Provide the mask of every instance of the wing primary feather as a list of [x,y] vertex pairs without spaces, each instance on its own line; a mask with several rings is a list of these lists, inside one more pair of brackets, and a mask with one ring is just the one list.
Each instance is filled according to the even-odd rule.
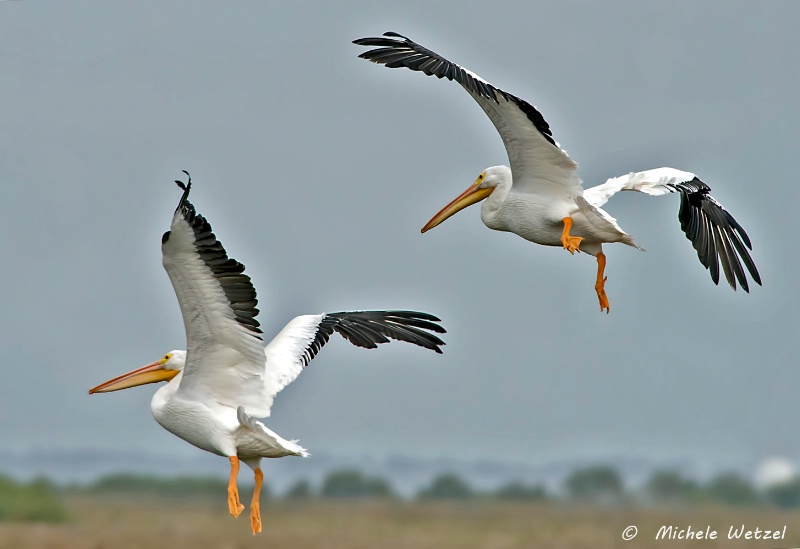
[[430,349],[435,349],[435,346],[428,341],[427,334],[423,331],[411,326],[399,326],[391,325],[380,331],[386,335],[395,339],[411,343],[415,343]]
[[719,264],[717,256],[716,239],[708,221],[704,219],[706,237],[708,240],[708,249],[707,262],[710,263],[710,273],[715,284],[719,284]]
[[456,81],[470,93],[477,97],[499,104],[501,96],[505,101],[513,103],[528,119],[548,142],[557,147],[550,128],[542,115],[535,107],[523,100],[498,88],[435,52],[395,32],[385,32],[382,37],[373,37],[357,39],[352,42],[357,45],[375,47],[358,55],[358,57],[380,64],[384,64],[387,68],[397,68],[404,67],[427,75]]
[[393,49],[386,49],[372,50],[376,53],[370,57],[370,60],[379,63],[388,65],[397,62],[401,61],[406,64],[414,64],[420,62],[428,61],[430,59],[424,55],[418,54],[414,55],[404,51],[400,51]]
[[708,268],[709,259],[714,259],[709,257],[709,242],[708,227],[703,218],[695,210],[692,214],[692,220],[694,227],[694,246],[697,251],[703,265]]
[[730,239],[751,276],[755,282],[761,285],[761,280],[760,275],[751,256],[740,239],[737,233],[731,232],[730,235]]
[[[339,320],[334,326],[335,330],[344,327],[351,333],[357,330],[360,336],[367,337],[371,343],[382,343],[386,341],[386,337],[419,345],[441,354],[440,346],[445,343],[434,335],[420,328],[415,328],[414,324],[426,319],[419,319],[414,312],[406,311],[363,311],[358,312],[332,313],[326,316]],[[436,327],[433,331],[444,334],[444,330],[441,326],[433,324],[424,326],[429,329]]]
[[305,367],[329,340],[334,331],[354,345],[367,349],[375,348],[380,344],[387,343],[392,339],[415,344],[442,354],[441,346],[446,344],[434,333],[447,333],[439,323],[441,319],[430,314],[412,311],[353,311],[351,312],[338,312],[325,314],[319,324],[313,340],[302,353],[301,360]]
[[181,180],[175,180],[175,183],[184,191],[177,207],[176,211],[180,210],[184,204],[188,199],[192,184],[191,177],[188,171],[182,170],[187,177],[187,183],[184,184]]
[[747,249],[752,249],[750,240],[743,228],[735,219],[710,193],[711,188],[696,177],[688,181],[667,184],[662,187],[672,192],[678,192],[681,198],[678,216],[683,231],[697,252],[700,262],[708,269],[715,284],[719,282],[719,264],[733,290],[737,287],[737,281],[744,291],[749,292],[749,284],[745,271],[750,272],[751,279],[761,286],[761,277]]
[[749,293],[749,287],[737,251],[732,243],[731,238],[734,233],[721,227],[719,228],[720,232],[722,235],[725,242],[726,250],[728,252],[733,273],[738,281],[740,286],[745,292]]
[[713,227],[713,232],[716,244],[717,254],[720,260],[726,279],[731,287],[735,289],[736,285],[729,259],[729,253],[726,249],[722,234],[718,227]]
[[[349,325],[346,320],[341,319],[332,325],[335,331],[344,337],[349,342],[357,346],[365,348],[375,348],[380,341],[375,341],[374,333],[370,334],[371,330],[363,326]],[[371,335],[374,337],[369,337]]]

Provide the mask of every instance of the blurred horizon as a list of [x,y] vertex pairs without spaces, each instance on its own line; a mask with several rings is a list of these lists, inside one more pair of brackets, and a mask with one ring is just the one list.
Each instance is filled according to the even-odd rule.
[[[760,489],[772,483],[799,478],[795,463],[781,456],[773,456],[755,463],[712,463],[687,460],[680,461],[658,460],[618,455],[595,459],[585,458],[567,459],[535,464],[496,459],[479,459],[398,455],[384,457],[339,455],[324,452],[307,458],[266,459],[262,462],[266,483],[281,493],[302,479],[318,484],[333,471],[351,469],[384,478],[392,484],[400,495],[408,497],[440,474],[455,474],[481,490],[491,490],[513,482],[542,486],[556,493],[567,477],[576,470],[600,466],[615,468],[627,489],[639,490],[655,472],[673,471],[692,481],[704,483],[717,476],[733,473]],[[226,461],[216,456],[194,453],[179,459],[171,455],[140,451],[136,452],[80,451],[49,454],[38,452],[11,452],[0,450],[0,473],[24,481],[43,477],[62,485],[89,484],[109,475],[124,474],[151,476],[164,479],[190,477],[226,479],[229,472]],[[250,473],[244,467],[239,478],[247,483]]]

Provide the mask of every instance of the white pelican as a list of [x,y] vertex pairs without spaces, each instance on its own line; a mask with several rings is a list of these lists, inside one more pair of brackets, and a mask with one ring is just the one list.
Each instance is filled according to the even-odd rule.
[[701,263],[708,269],[715,284],[719,282],[719,261],[731,287],[736,290],[736,280],[747,293],[749,288],[742,262],[755,282],[761,284],[760,275],[747,250],[752,248],[749,237],[741,226],[710,194],[710,188],[692,173],[664,167],[613,178],[598,186],[584,190],[576,173],[577,165],[553,138],[549,125],[537,109],[525,101],[494,86],[473,73],[399,34],[387,31],[384,36],[354,40],[357,45],[378,47],[362,53],[359,57],[393,68],[402,67],[458,82],[477,102],[489,117],[503,140],[511,166],[495,166],[484,170],[470,187],[441,210],[422,229],[423,233],[470,205],[486,199],[481,208],[481,220],[491,229],[512,232],[534,243],[551,246],[562,246],[571,253],[582,251],[596,257],[598,266],[595,287],[602,311],[610,310],[604,287],[606,258],[602,250],[602,243],[620,242],[641,249],[601,207],[613,195],[622,190],[638,191],[655,196],[677,192],[682,196],[678,218],[682,229],[695,248]]
[[443,342],[431,332],[444,333],[437,317],[424,313],[409,311],[369,311],[326,313],[296,317],[264,348],[259,325],[256,292],[241,263],[229,257],[207,221],[187,199],[192,185],[190,178],[188,184],[177,182],[184,190],[168,231],[162,238],[163,264],[173,285],[181,310],[186,331],[187,349],[171,351],[156,361],[92,388],[89,393],[110,392],[149,383],[168,381],[166,385],[157,390],[151,402],[152,414],[162,427],[196,447],[229,458],[231,468],[228,489],[229,512],[236,517],[242,512],[236,481],[240,459],[255,471],[255,489],[251,505],[250,520],[253,533],[261,531],[259,497],[263,479],[260,463],[262,457],[307,456],[308,452],[295,441],[285,440],[254,418],[269,416],[274,396],[295,379],[335,331],[358,347],[373,348],[392,339],[413,343],[440,353]]

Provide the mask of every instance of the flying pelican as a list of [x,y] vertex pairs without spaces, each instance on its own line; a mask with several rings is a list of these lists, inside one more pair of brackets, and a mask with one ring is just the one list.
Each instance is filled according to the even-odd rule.
[[744,291],[750,292],[742,262],[756,283],[761,284],[760,275],[747,249],[752,249],[750,239],[740,224],[710,194],[710,187],[692,173],[667,167],[638,172],[610,179],[603,184],[584,190],[576,173],[578,166],[554,139],[548,123],[533,105],[494,86],[477,75],[397,33],[387,32],[383,36],[355,40],[354,44],[377,47],[358,56],[390,68],[403,67],[429,75],[456,81],[474,98],[491,120],[503,140],[511,166],[493,166],[481,172],[474,183],[436,214],[422,229],[423,234],[459,211],[482,200],[481,219],[490,229],[512,232],[531,242],[551,246],[562,246],[572,254],[581,251],[597,257],[596,291],[602,312],[610,309],[604,286],[606,258],[602,250],[602,243],[621,242],[641,250],[632,237],[624,232],[613,217],[601,208],[611,196],[622,190],[636,191],[655,196],[677,192],[681,199],[678,217],[683,231],[692,243],[703,266],[708,269],[715,284],[719,283],[719,261],[730,286],[735,290],[737,280]]
[[268,417],[275,395],[295,379],[336,331],[358,347],[373,348],[392,339],[412,343],[439,353],[444,342],[431,332],[446,333],[435,316],[415,311],[366,311],[327,313],[299,316],[290,321],[265,348],[259,326],[256,292],[241,263],[229,257],[207,221],[188,200],[191,178],[186,184],[176,181],[184,190],[168,231],[162,237],[163,263],[177,296],[186,329],[187,350],[174,350],[151,363],[92,388],[89,394],[115,391],[149,383],[169,381],[157,390],[151,402],[151,410],[157,422],[168,431],[197,447],[229,459],[231,467],[228,488],[228,508],[235,518],[244,508],[240,502],[236,481],[240,460],[254,470],[255,488],[251,504],[250,521],[253,534],[262,530],[259,499],[263,478],[260,462],[262,457],[308,456],[307,451],[294,440],[285,440],[254,417]]

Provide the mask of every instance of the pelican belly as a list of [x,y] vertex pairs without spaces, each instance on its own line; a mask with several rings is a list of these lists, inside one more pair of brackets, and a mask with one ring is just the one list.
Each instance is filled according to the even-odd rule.
[[563,228],[563,218],[571,215],[577,210],[577,206],[570,207],[569,202],[562,200],[554,201],[548,198],[530,194],[518,194],[510,193],[502,205],[491,219],[484,219],[484,223],[492,229],[512,232],[527,240],[541,245],[552,246],[562,246],[561,239]]
[[155,419],[162,427],[176,436],[201,449],[222,456],[229,456],[236,455],[236,449],[233,434],[238,427],[238,421],[236,417],[236,411],[228,407],[216,406],[212,409],[205,403],[173,397],[158,406],[155,397],[153,400],[152,411]]

